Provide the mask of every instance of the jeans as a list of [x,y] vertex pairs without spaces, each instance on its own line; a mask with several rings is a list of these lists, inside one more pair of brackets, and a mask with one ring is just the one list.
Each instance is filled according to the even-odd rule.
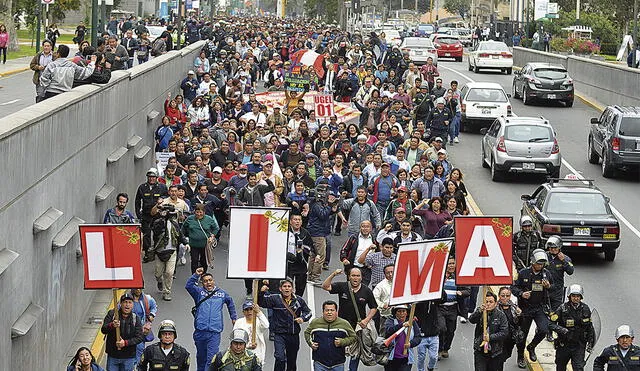
[[390,202],[390,200],[378,200],[375,204],[379,211],[381,220],[384,220],[386,210]]
[[149,57],[147,56],[142,58],[138,57],[137,60],[138,58],[138,63],[139,65],[148,61]]
[[300,339],[298,334],[275,334],[274,339],[274,354],[275,360],[274,367],[274,371],[296,371],[297,354],[300,346]]
[[314,368],[313,371],[344,371],[344,364],[341,364],[329,367],[321,364],[316,361],[315,360],[313,364]]
[[359,362],[360,364],[359,358],[351,358],[349,362],[349,371],[356,371],[358,370]]
[[123,358],[125,359],[114,358],[109,356],[107,359],[107,364],[106,371],[135,371],[136,359],[134,358]]
[[132,57],[128,57],[130,58],[126,61],[127,69],[131,69],[132,68],[134,63],[134,58]]
[[218,353],[221,338],[221,334],[218,332],[209,331],[195,330],[193,336],[197,352],[196,354],[197,366],[197,371],[204,371],[216,353]]
[[460,112],[456,112],[453,116],[452,122],[449,126],[449,142],[453,141],[454,138],[459,136],[460,126],[461,117],[461,113]]
[[417,367],[418,371],[425,371],[425,358],[428,352],[428,360],[427,369],[435,369],[438,361],[439,340],[439,336],[430,336],[426,337],[423,337],[420,343],[417,348]]

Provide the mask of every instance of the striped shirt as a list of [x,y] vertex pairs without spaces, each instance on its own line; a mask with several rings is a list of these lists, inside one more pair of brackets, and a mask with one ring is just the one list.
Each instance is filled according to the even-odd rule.
[[443,305],[448,306],[457,304],[457,297],[456,290],[457,292],[457,287],[455,283],[455,277],[450,277],[445,280],[444,285],[444,289],[446,296],[446,300],[444,304],[443,302]]

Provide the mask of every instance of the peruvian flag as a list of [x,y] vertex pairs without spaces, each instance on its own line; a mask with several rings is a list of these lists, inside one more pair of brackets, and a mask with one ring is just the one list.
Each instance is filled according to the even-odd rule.
[[288,226],[290,209],[286,208],[256,207],[232,207],[230,209],[230,226],[228,263],[227,278],[272,279],[282,279],[286,277],[286,268],[288,244]]
[[300,64],[306,66],[313,66],[314,69],[318,77],[322,78],[324,75],[323,63],[324,61],[324,55],[319,54],[311,50],[306,50],[302,49],[290,55],[290,59],[292,63],[292,67]]

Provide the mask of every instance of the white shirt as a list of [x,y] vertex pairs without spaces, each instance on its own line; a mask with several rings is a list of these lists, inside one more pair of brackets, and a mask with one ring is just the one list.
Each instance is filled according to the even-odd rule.
[[197,90],[197,95],[206,95],[210,90],[210,85],[216,83],[212,80],[211,80],[208,82],[207,82],[203,80],[200,84],[198,89]]
[[377,168],[375,166],[372,162],[364,168],[362,172],[368,179],[372,179],[375,176],[380,174],[381,170],[381,166]]
[[358,258],[362,255],[362,253],[370,247],[373,243],[372,235],[366,236],[366,237],[361,234],[359,234],[358,239],[358,243],[357,247],[356,254],[353,264],[358,267],[363,267],[364,265],[358,262]]
[[[264,334],[268,330],[269,326],[269,322],[267,318],[261,310],[257,315],[256,332],[256,348],[251,351],[255,354],[264,367],[266,348],[266,344]],[[251,339],[252,329],[252,325],[245,320],[247,319],[243,317],[238,319],[235,324],[233,328],[236,329],[240,328],[245,330],[249,336],[249,339]]]
[[390,295],[391,291],[391,286],[392,282],[386,279],[384,279],[377,284],[374,288],[373,293],[375,299],[381,316],[391,316],[391,306],[389,306],[385,309],[383,308],[385,304],[389,304]]
[[257,124],[259,123],[266,124],[266,116],[262,113],[259,112],[257,115],[252,112],[249,112],[241,116],[240,120],[244,122],[248,122],[250,120],[254,120]]

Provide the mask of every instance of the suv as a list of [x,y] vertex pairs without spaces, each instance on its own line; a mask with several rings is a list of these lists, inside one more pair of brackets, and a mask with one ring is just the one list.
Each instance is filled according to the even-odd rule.
[[616,169],[623,168],[640,168],[640,107],[621,107],[616,105],[606,107],[599,118],[591,118],[591,125],[588,140],[588,159],[590,163],[597,164],[602,158],[602,176],[608,178],[614,176]]
[[520,196],[523,203],[520,216],[529,215],[533,221],[533,228],[541,233],[544,240],[548,239],[551,235],[558,235],[562,238],[565,251],[570,252],[575,251],[604,252],[605,261],[613,261],[620,243],[620,226],[609,205],[609,199],[594,185],[591,179],[550,179],[548,183],[540,185],[533,194]]
[[479,132],[484,135],[481,142],[482,158],[482,166],[491,169],[491,176],[493,181],[501,180],[504,173],[509,172],[542,174],[549,175],[553,178],[558,178],[560,174],[561,156],[555,133],[548,120],[543,117],[498,117],[488,129],[484,128]]

